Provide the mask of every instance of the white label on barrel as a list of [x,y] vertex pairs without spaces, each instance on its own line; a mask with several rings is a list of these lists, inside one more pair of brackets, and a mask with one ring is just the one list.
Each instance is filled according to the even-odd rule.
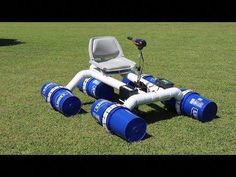
[[110,132],[110,131],[107,126],[107,119],[110,112],[117,107],[122,106],[119,104],[114,104],[110,106],[105,110],[105,112],[103,114],[102,120],[102,124],[105,129],[109,132]]
[[198,98],[198,105],[196,105],[200,108],[202,108],[204,104],[202,101],[204,100],[202,98]]
[[58,98],[56,102],[56,106],[59,110],[59,104],[62,98],[66,95],[72,95],[69,91],[65,91],[67,92],[62,93]]
[[60,88],[63,88],[63,86],[57,86],[53,88],[52,88],[48,94],[47,101],[50,105],[51,98],[51,94],[52,95],[54,91]]
[[92,88],[92,93],[95,97],[96,96],[95,93],[95,92],[97,85],[93,85]]
[[193,115],[193,117],[198,118],[198,109],[193,107],[191,111],[191,115]]
[[190,104],[194,104],[195,100],[193,97],[190,101]]
[[96,98],[95,92],[97,87],[101,82],[102,81],[97,80],[93,80],[92,93]]
[[46,85],[42,91],[44,97],[46,100],[46,96],[44,96],[45,93],[49,86],[53,85],[55,83],[50,83]]
[[103,100],[97,104],[94,109],[95,112],[97,112],[102,104],[105,102],[107,102],[107,100]]
[[93,84],[97,85],[101,83],[102,82],[98,80],[94,80],[93,83]]
[[191,104],[200,108],[205,104],[202,102],[202,98],[198,98],[197,100],[193,98],[192,98],[190,102],[190,104]]
[[91,78],[86,78],[83,83],[83,84],[82,88],[84,93],[87,95],[88,95],[86,90],[87,84],[90,79]]

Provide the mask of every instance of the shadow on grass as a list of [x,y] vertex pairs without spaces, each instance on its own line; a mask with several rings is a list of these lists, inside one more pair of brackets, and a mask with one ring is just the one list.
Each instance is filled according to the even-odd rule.
[[25,42],[20,41],[16,39],[6,39],[0,38],[0,47],[3,46],[9,46],[21,44],[24,44]]
[[80,114],[87,114],[88,112],[82,108],[81,109],[79,113]]
[[151,135],[147,133],[146,133],[143,139],[141,140],[143,141],[147,139],[152,137],[152,135]]
[[[138,109],[134,109],[132,112],[137,115],[144,119],[147,124],[151,124],[159,121],[171,119],[175,117],[179,116],[175,111],[163,108],[156,104],[152,103],[148,104],[146,104],[150,107],[154,109],[153,110],[146,112],[142,111]],[[119,102],[119,95],[115,93],[115,96],[109,101],[114,102]],[[146,134],[142,140],[143,141],[152,137],[152,135],[148,133],[146,133]],[[95,103],[93,102],[96,100],[84,103],[82,104],[85,105]],[[80,114],[84,114],[88,113],[88,112],[82,109],[81,110]],[[212,120],[209,121],[213,121],[215,119],[217,119],[221,117],[217,116]],[[188,118],[190,118],[189,116]],[[194,117],[193,119],[195,119]],[[196,121],[198,121],[197,119]],[[187,116],[186,117],[187,119]]]
[[[159,121],[171,119],[175,117],[179,116],[175,111],[170,109],[166,109],[157,105],[158,104],[151,103],[146,105],[150,106],[149,107],[153,108],[153,110],[146,112],[142,111],[138,109],[134,109],[132,112],[137,115],[144,119],[145,120],[147,124],[151,124]],[[115,102],[122,104],[119,100],[119,95],[116,93],[115,93],[113,98],[108,101]],[[83,103],[83,105],[93,104],[96,100],[92,101]],[[217,115],[214,119],[207,121],[204,122],[209,122],[219,118],[221,118]],[[190,118],[194,119],[196,118],[186,116],[186,118]],[[197,119],[196,121],[198,121]]]
[[[144,112],[139,110],[135,110],[135,114],[136,114],[143,118],[147,123],[147,124],[151,124],[159,121],[171,119],[180,115],[175,112],[175,111],[167,109],[165,109],[153,103],[147,105],[154,109],[148,112]],[[215,117],[212,119],[204,121],[201,123],[205,123],[213,121],[220,118],[217,114],[216,117]],[[185,116],[186,118],[190,118],[195,120],[198,121],[200,121],[193,117]]]
[[[119,100],[119,95],[116,93],[115,92],[113,98],[109,99],[108,101],[114,102],[121,103]],[[83,105],[91,105],[98,99],[94,99],[93,101],[84,102]]]
[[[176,116],[178,116],[178,114],[172,111],[168,110],[165,109],[153,103],[151,103],[147,105],[154,109],[154,110],[148,112],[144,112],[138,109],[134,109],[132,112],[137,115],[141,117],[145,120],[147,124],[155,123],[155,122],[163,120],[170,119]],[[108,101],[115,102],[117,102],[121,104],[122,104],[119,100],[119,94],[115,93],[113,98]],[[91,104],[94,102],[90,102],[86,103],[82,103],[85,105],[87,104]]]
[[155,110],[147,111],[149,112],[144,112],[139,110],[135,110],[135,113],[141,117],[145,120],[147,124],[151,124],[157,122],[157,121],[166,120],[173,118],[177,116],[178,116],[178,114],[172,111],[167,110],[153,103],[147,105],[154,109]]
[[96,100],[92,101],[82,103],[82,105],[92,105]]

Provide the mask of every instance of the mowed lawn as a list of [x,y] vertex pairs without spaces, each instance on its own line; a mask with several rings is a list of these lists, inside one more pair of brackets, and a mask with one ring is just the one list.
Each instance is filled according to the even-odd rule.
[[[0,154],[236,154],[236,23],[107,23],[52,23],[0,23]],[[144,50],[145,64],[144,72],[150,74],[168,79],[174,82],[176,87],[192,89],[198,92],[202,95],[215,101],[218,106],[217,118],[208,123],[202,123],[192,118],[176,115],[165,110],[163,105],[159,102],[149,105],[143,105],[139,108],[144,112],[142,116],[148,123],[147,130],[148,134],[143,141],[131,144],[117,136],[110,134],[91,117],[90,108],[95,99],[86,96],[77,89],[73,93],[81,99],[83,112],[73,117],[66,117],[50,108],[45,102],[40,94],[41,87],[46,81],[50,81],[65,85],[73,78],[76,73],[89,67],[88,58],[88,42],[92,36],[108,35],[115,36],[122,46],[125,56],[137,62],[138,52],[135,48],[125,37],[130,36],[144,38],[148,44]]]

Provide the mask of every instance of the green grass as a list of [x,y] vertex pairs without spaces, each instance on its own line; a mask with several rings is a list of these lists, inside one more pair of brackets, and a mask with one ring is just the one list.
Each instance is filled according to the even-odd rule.
[[[0,46],[0,154],[236,154],[236,34],[236,23],[0,23],[0,39],[16,39],[25,43],[8,46]],[[158,102],[156,108],[145,105],[141,106],[141,110],[146,112],[143,117],[148,123],[147,133],[151,136],[142,141],[131,144],[116,136],[107,133],[92,117],[90,113],[90,104],[94,99],[86,96],[77,90],[73,91],[84,104],[82,108],[87,112],[70,118],[65,117],[61,114],[52,110],[44,101],[40,93],[41,87],[46,81],[50,81],[66,85],[76,73],[89,67],[88,60],[88,43],[90,36],[111,35],[116,37],[124,50],[125,56],[137,62],[137,51],[125,37],[134,36],[146,39],[149,45],[144,49],[145,65],[145,72],[157,76],[164,77],[174,82],[177,87],[193,89],[216,102],[218,106],[218,118],[206,123],[202,123],[192,118],[181,116],[173,116],[165,110],[160,109],[164,107]]]

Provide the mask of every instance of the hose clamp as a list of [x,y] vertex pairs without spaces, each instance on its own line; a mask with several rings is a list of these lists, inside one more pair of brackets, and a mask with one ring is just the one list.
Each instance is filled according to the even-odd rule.
[[52,88],[48,94],[47,98],[47,102],[52,108],[51,103],[51,98],[53,93],[57,90],[61,88],[65,88],[62,86],[54,86],[56,87]]
[[88,95],[88,94],[86,90],[87,84],[90,79],[91,78],[86,78],[83,83],[83,84],[82,88],[84,93],[87,95]]
[[179,114],[181,114],[180,104],[182,100],[186,94],[193,91],[194,90],[188,89],[183,91],[182,92],[183,96],[181,100],[176,100],[175,109],[176,107],[176,112]]
[[120,104],[113,104],[107,108],[103,114],[102,121],[102,125],[109,133],[110,131],[107,126],[108,116],[111,111],[118,107],[122,107],[121,106]]

